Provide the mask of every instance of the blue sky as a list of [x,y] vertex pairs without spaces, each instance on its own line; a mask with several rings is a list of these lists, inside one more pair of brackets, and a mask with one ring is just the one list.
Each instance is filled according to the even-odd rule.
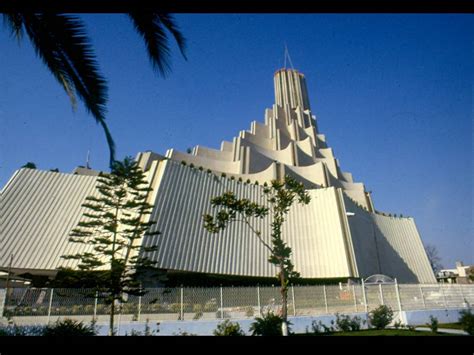
[[[305,14],[297,15],[273,14],[244,15],[178,14],[176,19],[188,41],[188,61],[184,60],[173,44],[173,71],[166,80],[152,72],[143,44],[124,15],[83,15],[102,70],[109,83],[108,123],[116,142],[118,158],[145,150],[165,153],[167,148],[182,150],[199,144],[219,149],[221,140],[229,140],[241,130],[248,129],[252,120],[263,121],[264,109],[273,104],[273,72],[283,66],[284,43],[287,43],[294,66],[306,75],[312,111],[318,118],[319,127],[340,161],[343,170],[352,172],[356,181],[364,182],[371,191],[377,210],[415,217],[423,241],[437,246],[446,268],[458,260],[474,264],[473,221],[473,149],[472,145],[473,83],[473,47],[474,15]],[[68,173],[78,165],[85,165],[87,150],[91,150],[91,166],[97,169],[108,169],[108,150],[103,132],[82,107],[73,113],[68,97],[35,54],[27,40],[19,45],[3,28],[0,35],[0,186],[4,185],[15,170],[30,160],[42,169],[57,168]]]

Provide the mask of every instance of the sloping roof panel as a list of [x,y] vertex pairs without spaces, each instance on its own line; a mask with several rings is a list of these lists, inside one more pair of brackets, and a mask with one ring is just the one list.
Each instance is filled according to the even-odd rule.
[[72,265],[73,261],[67,261],[61,259],[61,255],[76,253],[83,250],[84,246],[68,242],[69,233],[78,223],[85,209],[81,206],[86,197],[94,193],[97,177],[91,176],[76,175],[30,169],[19,169],[1,192],[0,207],[1,211],[0,218],[1,233],[0,244],[0,267],[5,268],[9,266],[11,254],[13,259],[12,268],[52,270],[60,266]]

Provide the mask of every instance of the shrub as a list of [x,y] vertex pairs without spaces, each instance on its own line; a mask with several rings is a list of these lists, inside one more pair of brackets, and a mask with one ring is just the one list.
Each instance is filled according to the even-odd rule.
[[468,310],[464,310],[460,312],[461,317],[460,317],[458,321],[461,325],[463,330],[467,332],[470,336],[474,335],[474,314],[472,313],[470,307]]
[[[249,330],[252,332],[252,336],[260,335],[261,336],[282,336],[282,325],[283,321],[282,317],[278,316],[271,312],[269,312],[260,317],[256,317],[255,322],[251,323]],[[288,330],[290,331],[289,325],[292,323],[288,322]]]
[[240,327],[239,323],[231,322],[230,320],[226,319],[225,321],[221,322],[213,332],[214,336],[246,336]]
[[160,332],[159,326],[160,328],[160,322],[157,322],[156,325],[156,329],[152,331],[149,325],[149,320],[147,317],[146,321],[145,328],[144,332],[145,336],[152,336]]
[[320,321],[319,322],[313,321],[312,322],[311,326],[313,334],[319,334],[324,333],[329,334],[334,332],[336,330],[331,326],[332,327],[328,327]]
[[195,336],[197,335],[193,333],[189,333],[185,331],[179,330],[179,332],[177,333],[173,333],[174,336]]
[[190,168],[194,168],[194,164],[192,162],[190,165]]
[[201,318],[203,315],[203,308],[201,304],[195,304],[193,307],[193,312],[195,312],[195,315],[193,316],[193,320],[197,320]]
[[127,331],[125,334],[125,336],[143,336],[143,332],[135,330],[136,329],[132,329],[129,335]]
[[91,323],[90,325],[86,325],[85,326],[83,322],[79,322],[71,319],[66,319],[61,321],[59,320],[52,325],[46,327],[43,334],[45,336],[93,336],[97,334],[97,331],[95,327],[95,323]]
[[427,324],[433,333],[437,333],[438,329],[438,327],[439,323],[437,318],[430,315],[430,323],[427,323]]
[[186,161],[182,160],[184,161],[181,161],[181,163],[184,167],[185,166],[187,165]]
[[404,327],[401,321],[399,320],[395,322],[393,326],[394,326],[395,329],[399,329]]
[[222,177],[226,177],[226,174],[224,173],[221,174]]
[[250,178],[249,180],[248,178],[246,181],[247,184],[250,184],[251,182]]
[[45,328],[45,326],[23,326],[13,325],[9,325],[7,326],[0,326],[0,336],[42,336],[44,332]]
[[391,308],[386,306],[387,305],[382,305],[377,308],[371,311],[370,314],[369,318],[370,320],[370,324],[377,329],[385,329],[386,326],[392,321],[393,317],[393,312]]
[[253,317],[254,315],[254,308],[252,307],[247,307],[245,310],[245,315],[248,317]]
[[217,301],[214,299],[210,299],[212,300],[207,301],[204,306],[204,312],[216,312],[218,309]]
[[94,312],[94,305],[85,305],[83,308],[83,314],[93,314]]
[[226,319],[227,318],[231,318],[231,314],[227,311],[223,310],[224,311],[218,310],[217,310],[215,314],[215,317],[218,319],[222,318]]
[[169,308],[171,312],[176,313],[180,313],[181,311],[181,304],[179,303],[173,303],[169,305]]
[[203,167],[201,165],[198,169],[198,170],[203,171]]
[[137,305],[132,303],[123,303],[121,306],[122,315],[123,314],[132,314],[136,313],[137,309]]
[[146,319],[145,327],[143,333],[142,331],[138,331],[134,329],[132,329],[129,335],[126,331],[125,336],[153,336],[159,333],[159,327],[160,323],[156,323],[157,327],[156,330],[152,330],[149,324],[149,319]]
[[339,315],[339,313],[336,313],[336,326],[338,330],[345,332],[355,331],[359,331],[361,327],[361,318],[356,316],[357,317],[352,318],[348,315]]

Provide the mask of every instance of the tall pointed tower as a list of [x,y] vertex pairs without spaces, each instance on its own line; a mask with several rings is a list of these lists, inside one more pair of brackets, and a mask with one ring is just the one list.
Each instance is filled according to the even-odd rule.
[[345,194],[361,206],[371,212],[374,210],[370,194],[366,192],[363,184],[354,182],[351,173],[341,171],[338,160],[334,157],[333,150],[328,146],[324,135],[318,132],[316,116],[311,112],[308,92],[304,75],[295,69],[279,69],[274,75],[274,81],[275,103],[272,108],[265,111],[265,120],[264,125],[255,121],[251,123],[250,129],[242,131],[230,142],[223,140],[220,151],[197,145],[190,154],[185,154],[172,149],[167,152],[166,156],[172,160],[181,161],[208,169],[218,173],[246,180],[257,181],[263,183],[289,175],[304,183],[307,188],[329,187],[333,186],[344,190]]

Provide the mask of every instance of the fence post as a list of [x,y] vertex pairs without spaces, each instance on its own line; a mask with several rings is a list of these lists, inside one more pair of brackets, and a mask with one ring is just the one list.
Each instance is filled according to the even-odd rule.
[[257,287],[257,297],[258,309],[260,317],[262,317],[261,298],[260,300],[260,288],[258,284]]
[[421,283],[420,285],[419,283],[419,288],[422,302],[423,304],[423,308],[426,309],[426,305],[423,292],[422,287]]
[[137,317],[137,321],[140,321],[141,311],[142,296],[140,295],[139,294],[138,303],[138,308]]
[[220,289],[220,299],[221,319],[225,318],[224,317],[223,312],[223,289],[221,284]]
[[116,335],[120,335],[120,327],[121,323],[122,309],[122,304],[120,301],[120,311],[118,315],[117,326],[117,331]]
[[294,287],[295,286],[291,285],[292,294],[293,310],[293,315],[296,316],[296,311],[295,300]]
[[402,306],[401,300],[400,296],[399,287],[396,277],[395,279],[395,288],[396,294],[400,316],[401,318]]
[[368,309],[367,298],[366,293],[364,280],[362,278],[361,283],[363,298],[363,300],[365,308],[365,313],[369,312],[368,311]]
[[329,313],[328,308],[327,295],[326,291],[326,287],[327,286],[323,285],[324,298],[325,304],[325,313],[327,314]]
[[445,304],[445,309],[449,308],[448,307],[448,305],[444,290],[444,288],[441,284],[439,287],[440,291],[443,296],[444,306]]
[[379,291],[380,295],[381,305],[384,305],[384,299],[383,295],[382,284],[379,283]]
[[357,305],[357,300],[355,292],[355,287],[356,286],[352,285],[352,290],[354,301],[355,312],[357,313],[358,310]]
[[94,304],[93,319],[96,320],[97,318],[97,313],[98,297],[98,291],[96,291],[95,296]]
[[4,293],[2,289],[0,289],[0,318],[3,317],[4,309],[6,301],[6,288]]
[[184,293],[183,286],[181,286],[180,291],[180,320],[183,321],[184,319]]
[[461,284],[458,284],[462,300],[462,305],[463,307],[467,307],[467,301],[464,296],[463,289],[463,288]]
[[48,313],[47,324],[51,323],[50,322],[51,310],[52,306],[52,302],[53,298],[54,288],[51,289],[51,290],[49,302]]

